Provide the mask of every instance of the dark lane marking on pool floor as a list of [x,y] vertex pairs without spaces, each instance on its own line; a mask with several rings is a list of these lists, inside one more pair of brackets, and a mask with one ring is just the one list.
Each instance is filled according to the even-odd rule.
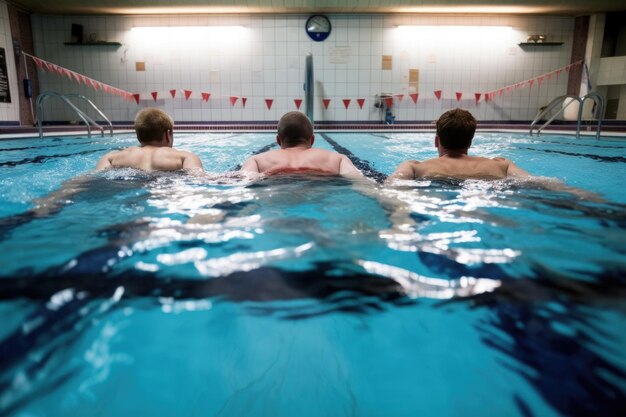
[[584,147],[604,149],[626,149],[626,146],[618,146],[620,145],[614,146],[598,145],[579,143],[567,143],[556,141],[543,140],[534,138],[533,141],[543,143],[548,143],[555,144],[563,146],[573,146]]
[[612,156],[604,156],[589,154],[577,153],[560,151],[543,149],[537,149],[525,147],[521,147],[517,149],[522,149],[529,150],[537,152],[554,153],[569,156],[583,157],[603,162],[626,162],[626,157]]
[[333,147],[335,151],[349,158],[352,163],[366,176],[373,179],[377,182],[381,183],[385,181],[388,176],[372,167],[369,162],[361,159],[355,155],[348,149],[340,145],[326,134],[321,132],[320,136],[324,139]]
[[98,145],[106,145],[101,141],[90,141],[92,142],[68,143],[63,143],[44,145],[33,146],[14,148],[8,148],[0,149],[0,153],[5,152],[14,151],[18,151],[34,149],[39,149],[57,147],[79,146]]
[[112,149],[108,149],[105,148],[101,149],[84,151],[76,153],[64,154],[46,155],[42,155],[32,158],[27,158],[17,161],[12,161],[0,162],[0,167],[14,167],[16,166],[34,163],[42,163],[47,161],[51,159],[59,158],[63,158],[72,156],[83,155],[106,151],[120,150],[124,148]]
[[[279,145],[275,142],[274,142],[263,147],[252,153],[250,156],[258,155],[258,154],[269,151],[270,150],[274,147],[278,146]],[[242,165],[243,164],[237,164],[228,171],[237,171],[241,169]]]

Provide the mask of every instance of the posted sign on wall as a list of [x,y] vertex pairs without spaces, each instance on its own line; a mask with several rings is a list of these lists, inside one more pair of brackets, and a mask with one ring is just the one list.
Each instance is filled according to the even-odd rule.
[[11,101],[10,89],[8,77],[5,49],[0,47],[0,103],[10,103]]

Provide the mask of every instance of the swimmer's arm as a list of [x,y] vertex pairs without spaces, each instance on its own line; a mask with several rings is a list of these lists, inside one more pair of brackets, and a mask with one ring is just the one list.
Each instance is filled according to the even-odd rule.
[[506,170],[507,177],[516,178],[531,177],[532,175],[520,168],[511,161],[505,158],[500,157],[496,157],[492,160],[503,162],[506,164]]
[[182,158],[183,166],[182,164],[183,169],[198,168],[203,169],[203,166],[201,161],[198,156],[192,153],[188,152],[184,152]]
[[350,178],[360,178],[364,177],[363,173],[356,168],[350,160],[346,156],[342,156],[340,162],[339,171],[339,175]]
[[240,169],[240,171],[243,171],[255,173],[260,173],[260,172],[257,161],[254,157],[250,157],[252,158],[247,159],[244,163]]
[[73,202],[69,199],[73,196],[83,191],[87,188],[86,184],[90,181],[91,177],[87,175],[83,175],[64,181],[58,189],[43,197],[34,199],[34,208],[31,210],[36,217],[46,216],[57,212],[61,210],[63,206],[64,206]]
[[112,158],[116,152],[110,152],[106,154],[98,161],[98,162],[95,168],[96,171],[105,170],[103,169],[111,168],[112,166],[112,161],[111,163]]
[[532,176],[531,174],[520,168],[511,161],[507,161],[509,162],[507,170],[507,177],[519,178],[524,177],[528,177]]
[[389,176],[386,182],[391,182],[397,179],[407,180],[411,180],[415,179],[414,165],[419,163],[416,161],[406,161],[400,164],[396,170],[393,174]]

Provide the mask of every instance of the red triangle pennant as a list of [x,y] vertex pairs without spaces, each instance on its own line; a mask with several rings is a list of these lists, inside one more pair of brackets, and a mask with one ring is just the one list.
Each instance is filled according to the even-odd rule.
[[455,93],[456,95],[456,100],[459,101],[460,101],[462,97],[462,93],[461,92],[457,92]]
[[35,57],[33,57],[33,59],[37,67],[43,70],[44,69],[44,65],[42,61],[39,59]]
[[185,100],[188,100],[190,97],[192,93],[192,91],[190,90],[183,90],[185,98]]
[[537,78],[537,83],[538,87],[541,87],[542,81],[543,83],[544,76],[541,76]]
[[159,92],[151,92],[151,95],[154,101],[157,101],[158,93]]
[[393,106],[393,98],[391,97],[389,97],[385,99],[385,101],[387,108],[391,109]]
[[481,93],[475,93],[474,96],[475,96],[475,100],[476,104],[478,104],[482,95]]
[[532,88],[534,81],[534,79],[532,79],[528,81],[529,88],[530,87]]
[[175,89],[171,89],[170,92],[172,98],[175,98],[177,90]]
[[331,101],[330,99],[323,99],[323,103],[324,109],[328,109],[328,107]]
[[403,99],[404,95],[402,94],[396,94],[395,96],[397,99],[399,103],[401,103]]
[[79,84],[80,84],[82,80],[81,79],[80,75],[78,73],[72,72],[72,75],[75,81]]
[[413,101],[415,105],[417,103],[419,95],[418,93],[413,93],[409,94],[409,95]]
[[294,99],[294,102],[298,110],[300,109],[302,103],[302,99]]
[[238,99],[238,97],[236,96],[230,96],[229,99],[232,107],[234,107]]
[[274,99],[265,99],[265,102],[268,110],[270,110],[273,104]]
[[245,108],[247,100],[247,98],[246,97],[242,97],[242,104],[243,108]]
[[439,100],[441,99],[442,91],[443,90],[437,90],[433,92],[435,93],[434,94],[438,101]]
[[202,92],[201,95],[202,95],[202,99],[204,102],[208,102],[209,99],[211,94],[209,93]]
[[139,104],[140,96],[140,94],[132,94],[133,97],[136,103]]
[[364,98],[359,98],[358,100],[357,98],[357,103],[360,109],[362,109],[364,104],[365,100]]
[[343,99],[344,108],[347,110],[351,102],[351,100],[349,99]]

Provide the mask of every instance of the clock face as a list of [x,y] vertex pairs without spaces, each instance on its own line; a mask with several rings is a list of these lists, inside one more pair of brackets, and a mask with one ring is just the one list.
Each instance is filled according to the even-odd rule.
[[305,27],[305,29],[308,35],[312,40],[317,41],[322,41],[326,39],[329,35],[331,31],[331,24],[329,20],[326,16],[320,15],[315,15],[308,18]]

